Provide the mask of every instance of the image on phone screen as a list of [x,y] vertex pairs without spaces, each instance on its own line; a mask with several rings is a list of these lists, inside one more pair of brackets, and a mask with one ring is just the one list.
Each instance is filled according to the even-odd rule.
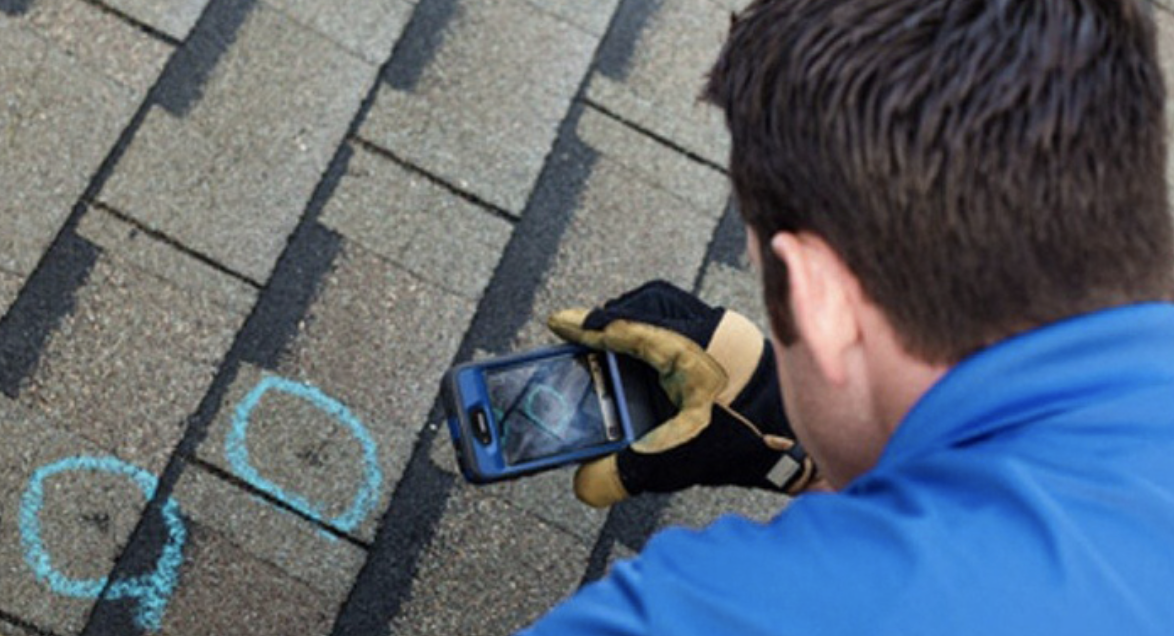
[[613,393],[604,370],[606,362],[602,354],[592,352],[568,355],[485,370],[485,379],[505,463],[514,465],[612,442],[622,437],[623,432],[617,416]]

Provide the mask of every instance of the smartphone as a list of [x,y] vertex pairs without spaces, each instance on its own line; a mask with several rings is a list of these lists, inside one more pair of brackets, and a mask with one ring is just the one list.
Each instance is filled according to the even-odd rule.
[[458,365],[443,378],[442,397],[450,432],[464,478],[475,483],[488,483],[513,478],[568,464],[585,461],[621,450],[656,425],[665,398],[656,395],[655,374],[645,365],[632,359],[573,345],[565,345]]

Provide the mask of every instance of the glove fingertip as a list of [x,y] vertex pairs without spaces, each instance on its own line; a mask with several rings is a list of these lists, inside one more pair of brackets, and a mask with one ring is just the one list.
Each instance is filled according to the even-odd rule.
[[621,481],[617,465],[617,458],[615,454],[584,464],[577,470],[574,480],[574,490],[577,497],[586,504],[596,508],[605,508],[626,499],[630,496]]
[[591,310],[579,308],[575,308],[558,311],[550,315],[547,320],[547,325],[550,330],[563,339],[574,342],[579,342],[583,341],[584,323]]

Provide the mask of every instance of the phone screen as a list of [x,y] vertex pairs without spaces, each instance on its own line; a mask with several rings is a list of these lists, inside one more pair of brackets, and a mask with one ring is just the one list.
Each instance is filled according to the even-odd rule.
[[485,379],[505,463],[513,465],[619,440],[623,433],[605,366],[607,362],[602,353],[589,352],[536,360],[508,366],[486,369]]

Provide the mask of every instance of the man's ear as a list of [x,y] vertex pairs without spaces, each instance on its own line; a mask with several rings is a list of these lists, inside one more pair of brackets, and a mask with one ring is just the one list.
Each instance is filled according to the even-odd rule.
[[842,384],[847,381],[847,355],[852,346],[860,341],[860,326],[853,300],[857,281],[841,258],[823,238],[808,232],[793,233],[781,232],[772,237],[770,245],[774,256],[785,262],[788,278],[792,313],[799,339],[810,350],[819,369],[828,382]]

